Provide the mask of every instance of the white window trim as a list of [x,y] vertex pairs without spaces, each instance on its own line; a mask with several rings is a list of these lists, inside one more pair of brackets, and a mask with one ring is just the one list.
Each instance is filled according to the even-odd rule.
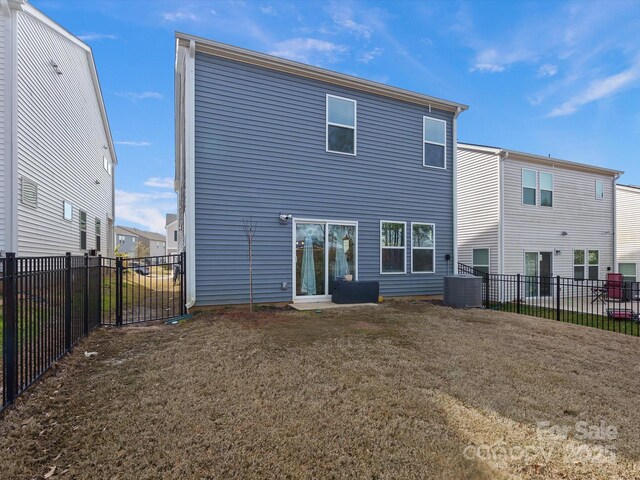
[[[63,200],[63,220],[67,222],[72,223],[73,221],[73,205],[72,203],[65,200]],[[66,205],[69,205],[71,208],[71,218],[66,218],[65,215]]]
[[[604,185],[604,181],[602,180],[596,179],[595,182],[595,199],[598,200],[603,200],[605,197]],[[598,183],[601,183],[602,185],[602,197],[598,197]],[[625,263],[627,262],[623,262],[621,263]]]
[[[422,222],[411,222],[410,226],[411,226],[410,236],[411,242],[411,274],[432,274],[436,273],[436,229],[434,223]],[[414,247],[413,242],[413,225],[428,225],[432,227],[433,233],[433,247]],[[414,271],[413,253],[414,249],[417,250],[433,250],[433,269],[430,271]]]
[[489,247],[477,246],[479,247],[473,247],[472,250],[471,265],[474,270],[476,269],[476,264],[474,262],[473,252],[476,250],[487,250],[488,254],[488,264],[486,265],[477,265],[477,266],[481,267],[485,267],[486,266],[488,270],[488,273],[490,273],[491,267],[491,248]]
[[[623,262],[618,262],[618,273],[620,273],[620,266],[623,265],[633,265],[635,269],[635,274],[633,275],[636,280],[635,280],[637,283],[638,279],[638,264],[637,262],[627,261],[621,261]],[[623,276],[624,278],[624,273]]]
[[[407,270],[406,266],[407,262],[406,252],[407,248],[407,234],[406,230],[407,222],[403,221],[387,220],[380,220],[379,234],[380,252],[379,250],[380,266],[380,275],[399,275],[406,274]],[[404,224],[404,246],[400,247],[383,247],[382,242],[382,224],[385,223]],[[383,268],[382,257],[383,248],[388,249],[395,249],[404,251],[404,257],[403,272],[383,272]]]
[[[330,94],[326,94],[325,107],[325,149],[327,153],[337,154],[351,156],[357,156],[357,101],[355,100]],[[352,129],[354,132],[354,152],[352,153],[335,151],[329,149],[328,137],[329,127],[330,125],[339,127]],[[332,122],[329,121],[329,98],[333,98],[345,101],[352,102],[354,106],[354,124],[353,126]]]
[[[591,280],[593,281],[594,279],[589,278],[590,276],[590,268],[593,267],[597,267],[598,269],[598,274],[596,280],[600,280],[600,250],[598,249],[586,249],[585,252],[585,260],[586,274],[587,280]],[[590,251],[594,251],[598,252],[598,263],[596,264],[591,264],[589,260],[589,252],[592,252]]]
[[[539,202],[538,203],[539,198],[538,191],[538,171],[533,169],[523,167],[521,170],[521,187],[520,191],[521,201],[521,205],[527,207],[537,207]],[[524,187],[524,171],[534,172],[536,177],[536,184],[534,188],[536,197],[533,205],[524,203],[524,188],[532,188],[530,187]]]
[[[537,180],[539,195],[536,196],[539,197],[539,206],[542,208],[554,208],[555,204],[555,173],[551,172],[540,170],[542,171],[538,171],[538,180]],[[552,199],[552,203],[551,207],[542,205],[542,197],[541,193],[543,189],[542,190],[540,175],[544,173],[545,174],[551,175],[552,183],[551,187]],[[544,189],[546,192],[550,190]]]
[[[354,226],[356,232],[355,251],[354,280],[358,281],[359,271],[359,232],[358,221],[340,220],[334,220],[307,218],[300,218],[294,217],[292,220],[292,274],[291,282],[292,287],[292,301],[312,302],[323,301],[331,298],[330,294],[310,296],[296,296],[297,285],[296,284],[296,253],[295,249],[296,237],[296,226],[300,223],[325,224],[325,226],[331,225]],[[325,257],[325,272],[328,271],[329,261],[328,253]],[[325,230],[325,246],[328,242],[328,227]],[[328,276],[325,274],[325,289],[328,289]]]
[[[588,253],[585,249],[581,249],[577,248],[572,250],[572,256],[573,278],[574,280],[581,281],[588,280],[588,270],[585,268],[588,263]],[[584,256],[584,264],[579,264],[575,263],[575,251],[582,251]],[[575,267],[580,267],[580,265],[583,269],[583,279],[577,279],[575,275]]]
[[[447,132],[447,121],[428,116],[423,116],[423,127],[422,131],[423,141],[422,145],[423,147],[423,167],[437,169],[442,170],[446,170],[447,166],[447,148],[446,144]],[[430,165],[426,165],[425,158],[426,151],[425,144],[439,145],[444,147],[444,167],[439,167]],[[425,138],[425,131],[427,119],[436,121],[444,123],[444,143],[440,143],[431,141],[427,141]]]

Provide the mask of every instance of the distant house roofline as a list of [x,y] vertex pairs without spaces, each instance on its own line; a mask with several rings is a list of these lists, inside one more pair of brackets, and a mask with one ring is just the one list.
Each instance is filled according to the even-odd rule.
[[615,186],[620,187],[625,189],[629,189],[637,192],[640,193],[640,186],[627,184],[621,184],[619,183]]
[[395,99],[410,103],[433,107],[447,111],[460,112],[469,109],[467,105],[438,98],[341,73],[278,57],[184,33],[176,32],[177,46],[189,47],[190,42],[194,41],[196,51],[215,56],[262,67],[345,87]]
[[156,241],[166,242],[166,238],[164,235],[154,232],[146,231],[133,227],[119,226],[115,226],[114,231],[115,235],[120,234],[128,235],[145,238],[149,240]]
[[516,151],[499,147],[459,142],[457,147],[464,150],[481,151],[498,155],[505,155],[510,158],[517,157],[530,161],[536,162],[545,165],[557,165],[581,170],[585,170],[605,174],[613,177],[622,175],[624,171],[606,168],[588,164],[565,160],[552,157]]

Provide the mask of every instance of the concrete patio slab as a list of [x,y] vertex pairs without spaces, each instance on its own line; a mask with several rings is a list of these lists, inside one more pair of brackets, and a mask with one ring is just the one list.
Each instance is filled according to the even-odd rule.
[[292,303],[288,305],[295,310],[303,311],[328,309],[339,308],[357,307],[370,306],[378,306],[378,304],[372,303],[348,304],[338,304],[329,301],[325,302],[320,302],[298,303]]

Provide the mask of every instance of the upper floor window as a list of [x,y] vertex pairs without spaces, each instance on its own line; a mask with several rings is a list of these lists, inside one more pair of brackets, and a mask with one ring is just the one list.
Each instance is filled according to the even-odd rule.
[[595,183],[595,198],[598,199],[603,199],[604,197],[604,182],[601,180],[596,180]]
[[105,170],[111,177],[112,173],[112,163],[110,159],[109,159],[105,156],[103,156],[103,166]]
[[356,155],[356,139],[357,135],[356,128],[357,123],[356,102],[357,101],[331,95],[327,95],[326,100],[326,150],[329,152]]
[[406,273],[406,243],[405,241],[406,235],[405,231],[406,227],[406,222],[385,221],[381,221],[381,273],[385,274],[396,273]]
[[436,168],[446,168],[446,121],[424,116],[423,119],[423,165]]
[[540,205],[544,207],[553,207],[553,174],[545,172],[540,172]]
[[72,221],[73,213],[73,208],[72,204],[66,201],[63,201],[63,216],[64,220],[71,221]]
[[176,242],[177,242],[178,238],[178,234],[177,230],[174,230],[173,241]]
[[537,172],[533,170],[523,169],[522,172],[522,203],[525,205],[536,205],[537,179]]

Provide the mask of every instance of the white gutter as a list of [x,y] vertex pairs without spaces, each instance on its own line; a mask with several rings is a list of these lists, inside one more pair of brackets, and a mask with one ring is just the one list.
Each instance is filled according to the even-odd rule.
[[195,122],[195,41],[190,40],[188,53],[185,57],[185,96],[184,100],[185,128],[185,155],[184,162],[186,182],[185,189],[185,237],[186,255],[187,309],[191,308],[196,302],[195,247]]
[[458,274],[458,256],[457,233],[457,205],[458,201],[457,194],[457,125],[458,117],[463,110],[459,105],[453,117],[453,133],[452,131],[453,138],[452,167],[452,180],[453,212],[453,263],[452,274]]

